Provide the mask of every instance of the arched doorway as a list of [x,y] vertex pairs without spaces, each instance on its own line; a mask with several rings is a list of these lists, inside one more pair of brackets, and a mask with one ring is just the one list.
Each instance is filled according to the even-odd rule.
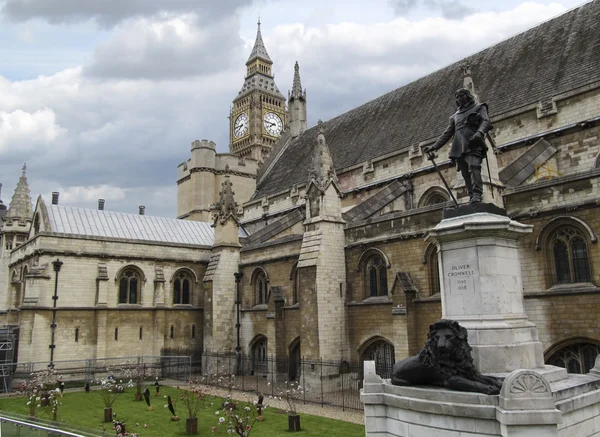
[[[391,378],[392,368],[395,361],[395,352],[393,344],[382,338],[377,338],[368,343],[361,355],[361,362],[368,361],[375,361],[376,373],[383,378]],[[361,364],[361,369],[364,367]]]
[[291,345],[289,349],[288,375],[289,381],[299,381],[301,374],[301,360],[300,339],[296,339]]
[[264,335],[260,335],[256,337],[251,346],[251,374],[257,374],[267,373],[268,369],[267,352],[267,339]]

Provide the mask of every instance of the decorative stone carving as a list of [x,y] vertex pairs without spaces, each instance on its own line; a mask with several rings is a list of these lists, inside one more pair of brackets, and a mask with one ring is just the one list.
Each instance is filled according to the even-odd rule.
[[417,356],[410,357],[394,364],[391,381],[395,385],[434,385],[456,390],[476,392],[487,394],[498,394],[502,385],[501,381],[496,378],[483,375],[476,370],[471,355],[471,349],[467,340],[467,330],[459,325],[456,321],[443,319],[430,325],[426,344]]
[[230,217],[237,221],[239,206],[234,198],[234,192],[232,189],[232,184],[230,180],[230,176],[226,173],[224,182],[222,182],[222,188],[219,194],[220,196],[219,201],[215,204],[211,205],[211,209],[214,213],[214,218],[215,224],[219,220],[223,225]]
[[555,409],[555,404],[550,386],[548,382],[544,377],[532,370],[521,369],[512,372],[506,379],[501,391],[500,406],[507,410],[513,410],[534,409],[538,410],[551,409]]

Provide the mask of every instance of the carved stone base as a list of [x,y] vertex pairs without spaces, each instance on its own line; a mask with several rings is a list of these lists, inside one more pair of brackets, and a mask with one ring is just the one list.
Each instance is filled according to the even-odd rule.
[[[421,436],[454,437],[458,436],[515,437],[533,436],[538,437],[591,437],[597,435],[597,424],[600,419],[600,396],[598,392],[600,385],[600,377],[592,373],[585,375],[570,375],[564,379],[551,383],[537,371],[527,370],[516,370],[506,376],[500,395],[488,395],[476,393],[452,391],[435,387],[404,387],[392,385],[375,374],[375,363],[366,361],[364,372],[365,376],[361,398],[365,408],[366,437],[414,437]],[[597,362],[600,370],[600,356]]]

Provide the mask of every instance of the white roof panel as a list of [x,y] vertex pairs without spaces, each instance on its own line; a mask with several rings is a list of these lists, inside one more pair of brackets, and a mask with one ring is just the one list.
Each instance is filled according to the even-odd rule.
[[[207,246],[212,246],[214,239],[214,228],[211,227],[211,223],[124,213],[111,211],[80,208],[58,205],[47,205],[51,232],[77,235],[126,239]],[[246,236],[245,232],[240,227],[240,236]]]

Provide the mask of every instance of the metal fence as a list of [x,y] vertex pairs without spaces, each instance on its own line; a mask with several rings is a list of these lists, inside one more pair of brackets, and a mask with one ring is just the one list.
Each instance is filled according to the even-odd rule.
[[[157,377],[161,379],[189,380],[191,373],[191,357],[187,356],[135,356],[133,357],[124,357],[60,361],[53,361],[53,367],[58,378],[71,385],[79,384],[83,387],[86,382],[97,381],[111,375],[117,378],[123,377],[127,370],[140,367],[140,372],[148,379]],[[16,381],[26,379],[33,372],[47,369],[51,363],[46,362],[34,362],[14,363],[10,365],[12,379]],[[13,387],[8,387],[7,391],[11,391]]]
[[[260,393],[265,396],[284,397],[290,386],[301,388],[291,401],[304,404],[310,403],[340,407],[344,410],[362,410],[363,406],[360,400],[360,392],[363,376],[362,363],[350,363],[346,361],[309,360],[304,358],[290,359],[264,355],[261,359],[243,354],[212,352],[203,352],[201,360],[193,360],[188,356],[143,356],[61,361],[53,361],[56,375],[69,386],[84,386],[86,382],[97,381],[111,375],[120,378],[119,372],[140,365],[147,380],[156,378],[185,382],[190,379],[199,380],[206,384],[230,390],[237,390],[249,393]],[[17,381],[25,379],[33,372],[48,368],[49,362],[12,363],[11,370],[13,380]],[[390,378],[391,367],[376,361],[376,371],[381,377]]]
[[291,387],[301,386],[300,392],[295,394],[294,402],[335,406],[343,409],[360,410],[364,409],[360,400],[360,389],[362,385],[362,365],[339,361],[309,360],[302,358],[295,360],[281,359],[270,356],[257,359],[251,356],[214,352],[204,352],[201,361],[192,361],[192,378],[222,388],[263,394],[264,396],[285,397],[286,391]]

